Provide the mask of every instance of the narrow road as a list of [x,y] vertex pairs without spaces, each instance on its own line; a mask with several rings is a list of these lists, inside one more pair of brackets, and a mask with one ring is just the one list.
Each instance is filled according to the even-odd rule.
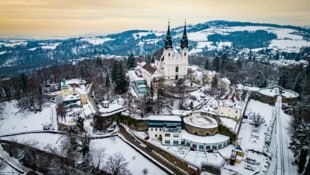
[[284,152],[283,143],[283,133],[282,128],[281,115],[280,114],[282,97],[279,95],[277,98],[277,100],[275,106],[276,110],[277,126],[277,134],[278,138],[277,153],[277,174],[280,175],[284,175],[285,173],[284,159],[284,155],[283,150]]
[[293,155],[292,151],[287,147],[289,147],[290,139],[289,133],[291,118],[291,116],[286,114],[282,111],[282,96],[281,96],[278,91],[278,95],[275,106],[276,111],[277,129],[277,165],[276,174],[279,175],[297,175],[297,167],[292,165],[293,159]]
[[137,142],[136,138],[127,132],[125,128],[121,125],[118,125],[120,129],[119,131],[126,139],[127,140],[137,147],[139,148],[147,154],[149,155],[159,162],[163,165],[170,169],[170,170],[174,172],[174,174],[181,175],[182,175],[186,174],[173,164],[167,160],[162,157],[158,154],[153,151],[149,152],[150,151],[146,151],[146,149]]

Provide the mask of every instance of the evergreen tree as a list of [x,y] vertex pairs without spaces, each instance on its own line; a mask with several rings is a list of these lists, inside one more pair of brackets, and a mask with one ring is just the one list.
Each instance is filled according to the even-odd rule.
[[117,93],[121,94],[126,92],[128,87],[128,79],[127,81],[126,77],[122,62],[116,62],[113,64],[112,73],[112,78],[115,84],[115,89],[113,90]]
[[136,65],[136,61],[132,52],[128,57],[127,62],[127,68],[130,69],[135,67]]
[[218,56],[214,58],[213,63],[213,69],[218,72],[220,67],[219,57]]
[[206,59],[204,67],[206,71],[207,69],[208,71],[209,66],[209,62],[208,59]]
[[21,85],[21,89],[22,87],[23,92],[25,92],[28,86],[28,78],[25,73],[22,73],[20,77]]
[[119,64],[118,66],[119,62],[118,61],[114,61],[112,65],[112,69],[111,74],[112,81],[115,81],[118,73]]
[[240,70],[242,70],[243,64],[241,60],[242,59],[238,59],[236,63],[237,68]]
[[83,137],[82,136],[80,142],[78,142],[76,141],[74,146],[76,150],[77,148],[78,152],[82,153],[83,158],[83,160],[88,152],[89,154],[90,149],[89,146],[90,142],[90,138],[85,135],[87,134],[84,134]]
[[84,131],[84,121],[85,119],[81,117],[78,117],[76,123],[76,124],[80,131]]
[[97,57],[96,62],[96,63],[100,68],[103,64],[101,58]]
[[220,67],[222,72],[224,71],[226,65],[227,59],[227,54],[226,53],[222,56],[221,61]]
[[109,74],[107,71],[106,74],[105,85],[108,89],[110,86],[110,79]]
[[294,155],[295,161],[294,163],[298,165],[298,171],[301,175],[305,170],[309,166],[310,162],[310,135],[310,123],[303,120],[297,119],[295,118],[293,121],[292,127],[291,140],[289,148],[291,149]]
[[217,75],[215,75],[212,80],[211,85],[211,91],[212,95],[214,95],[218,87],[218,79]]
[[285,70],[281,72],[278,82],[278,85],[282,87],[287,88],[289,79],[289,72],[286,70]]

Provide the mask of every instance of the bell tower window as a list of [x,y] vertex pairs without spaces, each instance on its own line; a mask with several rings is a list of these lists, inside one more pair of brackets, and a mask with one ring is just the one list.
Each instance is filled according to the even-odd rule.
[[176,74],[179,70],[179,67],[177,66],[175,70]]
[[184,52],[184,56],[186,56],[186,52]]
[[170,57],[170,53],[168,53],[169,58]]

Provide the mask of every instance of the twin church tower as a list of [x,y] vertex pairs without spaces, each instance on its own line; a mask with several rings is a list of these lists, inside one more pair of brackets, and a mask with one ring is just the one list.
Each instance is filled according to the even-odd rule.
[[183,78],[187,75],[188,59],[188,41],[186,27],[186,23],[185,23],[182,37],[180,41],[180,49],[179,51],[173,48],[173,44],[170,29],[170,21],[168,24],[168,28],[166,36],[164,40],[164,47],[155,52],[154,56],[155,58],[155,64],[147,64],[142,67],[141,71],[142,75],[147,82],[148,87],[154,79],[159,78],[164,78],[165,82],[169,82]]

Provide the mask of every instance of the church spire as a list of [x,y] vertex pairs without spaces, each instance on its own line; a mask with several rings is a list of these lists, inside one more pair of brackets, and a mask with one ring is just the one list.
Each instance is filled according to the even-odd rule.
[[165,49],[172,48],[172,39],[170,33],[170,19],[168,23],[168,28],[165,40],[164,39],[164,43]]
[[181,46],[179,47],[183,48],[181,49],[188,48],[188,41],[186,27],[186,21],[185,21],[183,34],[181,40]]

